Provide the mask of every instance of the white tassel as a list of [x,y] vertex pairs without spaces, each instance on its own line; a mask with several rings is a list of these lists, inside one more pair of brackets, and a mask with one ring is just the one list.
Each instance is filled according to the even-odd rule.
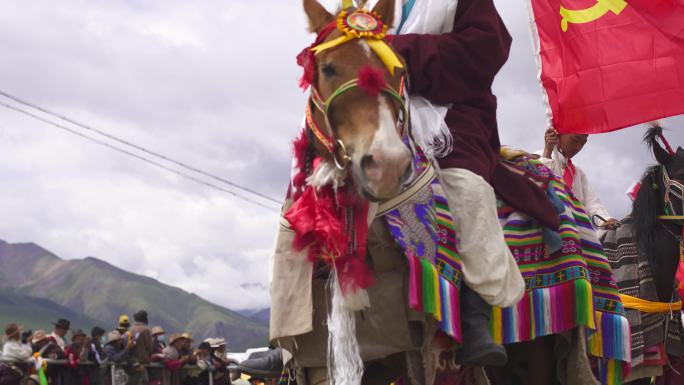
[[353,292],[346,295],[344,295],[344,306],[346,310],[353,311],[361,311],[366,309],[370,307],[370,300],[367,291],[363,289],[358,289]]
[[318,190],[325,186],[331,185],[335,191],[341,186],[344,185],[344,178],[346,174],[344,170],[339,170],[335,165],[328,161],[322,161],[320,164],[306,180],[308,184],[313,186]]
[[444,120],[449,107],[445,106],[434,105],[424,98],[416,96],[411,96],[410,103],[411,129],[416,143],[422,147],[427,156],[431,159],[444,157],[452,151],[453,147],[453,138],[449,129]]
[[345,306],[345,299],[343,295],[337,274],[336,269],[332,269],[329,281],[329,286],[331,290],[331,310],[327,317],[328,335],[328,377],[330,385],[360,385],[362,379],[364,366],[356,334],[355,314]]

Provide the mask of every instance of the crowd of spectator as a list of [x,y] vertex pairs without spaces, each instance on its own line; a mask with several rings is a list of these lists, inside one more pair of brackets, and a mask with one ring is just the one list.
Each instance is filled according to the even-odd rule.
[[[50,334],[43,330],[22,332],[21,327],[13,323],[5,326],[0,367],[0,385],[40,385],[40,379],[31,359],[63,360],[67,365],[48,365],[44,372],[49,384],[100,385],[110,385],[113,377],[116,385],[154,385],[163,384],[180,385],[208,385],[210,375],[215,385],[229,385],[234,379],[227,367],[233,363],[226,357],[226,341],[222,338],[209,338],[196,344],[190,332],[170,334],[166,343],[165,330],[159,326],[149,327],[147,311],[141,310],[134,314],[132,325],[127,315],[121,315],[116,329],[109,332],[100,327],[93,327],[89,335],[80,329],[71,330],[70,320],[60,319],[53,324],[54,328]],[[168,370],[155,372],[148,369],[153,362]],[[114,375],[106,376],[109,370],[114,370]]]

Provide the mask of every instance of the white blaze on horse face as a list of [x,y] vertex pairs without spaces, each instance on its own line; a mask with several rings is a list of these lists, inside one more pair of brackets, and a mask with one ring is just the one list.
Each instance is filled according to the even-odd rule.
[[365,39],[360,39],[359,38],[358,43],[363,49],[366,54],[366,57],[370,59],[372,54],[371,48]]
[[388,194],[395,194],[401,186],[402,178],[410,164],[410,153],[397,130],[396,120],[393,115],[384,95],[379,95],[378,100],[378,126],[367,154],[373,159],[364,165],[364,173],[369,191],[378,197],[386,198]]

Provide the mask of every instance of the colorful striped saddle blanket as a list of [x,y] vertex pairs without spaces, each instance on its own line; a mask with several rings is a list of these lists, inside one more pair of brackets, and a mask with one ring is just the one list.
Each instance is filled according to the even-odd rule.
[[[506,344],[533,340],[538,337],[567,331],[579,326],[588,328],[588,346],[591,354],[602,359],[602,382],[607,384],[620,383],[625,365],[630,359],[629,325],[608,263],[582,205],[560,179],[540,162],[525,153],[519,152],[503,161],[507,167],[530,178],[546,191],[557,207],[561,220],[561,227],[558,233],[545,229],[534,220],[514,210],[503,202],[499,202],[499,217],[506,240],[518,264],[527,288],[524,298],[515,307],[493,310],[491,332],[497,342]],[[409,303],[413,309],[433,315],[439,322],[441,329],[457,342],[461,342],[459,293],[462,283],[462,261],[458,252],[458,236],[454,233],[453,218],[438,178],[434,177],[417,192],[384,215],[391,233],[404,252],[409,264]],[[431,167],[423,159],[422,166],[426,170]]]

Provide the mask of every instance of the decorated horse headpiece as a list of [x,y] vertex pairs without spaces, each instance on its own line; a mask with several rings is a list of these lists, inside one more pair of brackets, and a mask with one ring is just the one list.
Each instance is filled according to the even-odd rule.
[[[384,64],[393,77],[396,69],[404,69],[403,64],[394,51],[385,40],[388,25],[384,24],[380,15],[375,12],[364,9],[348,9],[341,10],[336,19],[321,30],[314,44],[303,51],[297,58],[298,62],[304,69],[304,74],[300,82],[303,89],[311,86],[310,102],[306,106],[306,122],[308,127],[331,155],[336,167],[341,170],[345,169],[351,160],[343,142],[337,138],[329,114],[333,102],[340,96],[354,89],[360,89],[370,96],[376,96],[381,93],[388,95],[400,105],[400,122],[404,131],[403,125],[408,115],[408,108],[405,101],[405,76],[401,77],[399,90],[397,90],[387,83],[382,72],[369,66],[364,67],[359,73],[357,77],[342,84],[327,98],[323,98],[313,84],[316,56],[325,51],[356,40],[364,40]],[[324,115],[327,130],[321,128],[313,118],[312,105]],[[325,41],[335,29],[340,31],[343,35],[330,41]]]

